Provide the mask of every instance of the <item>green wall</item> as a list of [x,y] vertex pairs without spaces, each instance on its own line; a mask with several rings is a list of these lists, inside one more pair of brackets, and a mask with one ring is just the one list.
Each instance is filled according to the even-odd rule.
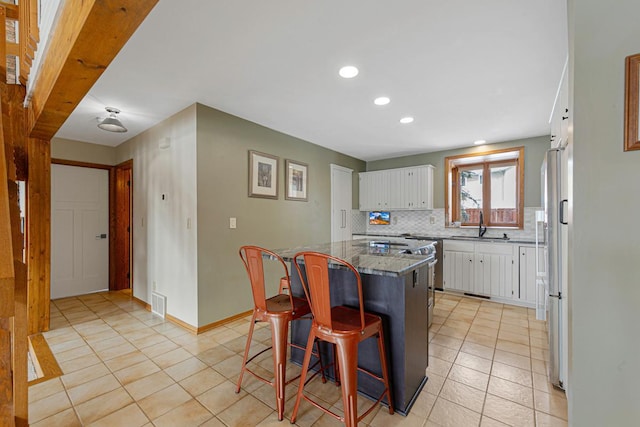
[[109,165],[116,165],[116,148],[102,145],[83,142],[60,138],[53,138],[51,141],[51,157],[54,159],[61,159],[82,162]]
[[[337,164],[354,170],[354,189],[353,206],[357,208],[357,173],[365,170],[365,162],[327,149],[208,107],[197,104],[197,185],[199,316],[199,325],[205,325],[252,308],[249,284],[238,254],[239,246],[253,244],[269,248],[290,247],[319,242],[329,242],[331,237],[330,228],[330,164]],[[248,197],[248,150],[255,150],[279,157],[278,200]],[[284,159],[296,160],[309,164],[308,202],[284,200]],[[237,217],[237,229],[229,229],[229,217]]]
[[550,147],[549,136],[536,137],[474,147],[428,153],[369,162],[367,164],[368,171],[396,168],[428,164],[435,166],[434,177],[434,208],[444,208],[444,194],[445,180],[444,161],[445,157],[499,149],[523,146],[525,147],[525,207],[536,207],[541,206],[541,195],[540,191],[541,181],[540,174],[541,166],[545,153]]

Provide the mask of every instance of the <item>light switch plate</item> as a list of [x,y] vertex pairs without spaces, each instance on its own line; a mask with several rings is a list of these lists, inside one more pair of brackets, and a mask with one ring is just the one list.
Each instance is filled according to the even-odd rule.
[[236,229],[236,219],[235,217],[231,217],[229,220],[229,228],[232,229]]

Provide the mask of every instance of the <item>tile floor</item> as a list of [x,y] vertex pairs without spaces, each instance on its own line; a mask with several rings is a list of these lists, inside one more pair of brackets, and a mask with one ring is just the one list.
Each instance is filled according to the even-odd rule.
[[[274,407],[273,389],[249,376],[245,377],[242,391],[235,395],[234,390],[250,318],[241,319],[196,336],[151,314],[121,293],[102,293],[53,301],[51,307],[51,330],[44,335],[65,375],[29,387],[29,415],[32,426],[255,426],[286,426],[288,421],[278,422]],[[429,380],[408,417],[389,415],[385,408],[377,408],[360,424],[375,426],[566,426],[567,411],[564,393],[554,390],[546,380],[547,337],[544,323],[535,321],[533,310],[438,293],[434,324],[430,331]],[[296,426],[325,426],[340,424],[303,401]],[[318,379],[307,386],[310,391],[338,411],[341,406],[339,389],[329,384],[322,385]],[[255,350],[269,344],[271,334],[266,326],[254,332]],[[290,417],[297,388],[293,383],[287,389],[286,418]],[[268,351],[259,361],[256,369],[268,374],[272,369]],[[289,365],[289,374],[294,375],[300,368]]]

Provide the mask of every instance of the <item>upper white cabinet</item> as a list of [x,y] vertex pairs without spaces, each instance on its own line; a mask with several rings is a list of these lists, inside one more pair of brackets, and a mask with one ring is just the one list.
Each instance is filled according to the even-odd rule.
[[359,173],[360,184],[359,191],[360,199],[359,207],[360,211],[384,210],[428,210],[433,209],[433,173],[434,167],[430,165]]

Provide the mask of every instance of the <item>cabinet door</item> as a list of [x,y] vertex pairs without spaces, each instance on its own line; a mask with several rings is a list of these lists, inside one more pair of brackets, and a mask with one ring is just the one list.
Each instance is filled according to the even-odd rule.
[[371,206],[371,202],[369,196],[371,189],[369,174],[365,172],[359,174],[359,211],[366,211],[370,210]]
[[386,171],[389,189],[389,194],[388,198],[389,202],[388,210],[404,209],[403,202],[403,196],[402,192],[403,184],[403,173],[402,169],[392,169]]
[[443,268],[444,280],[444,288],[447,289],[465,292],[473,292],[473,273],[474,275],[473,260],[474,257],[472,252],[449,251],[445,251],[444,256],[444,264]]
[[519,251],[520,260],[519,263],[519,283],[518,298],[522,301],[535,304],[536,300],[536,272],[535,255],[536,247],[520,246]]
[[475,262],[476,262],[474,287],[475,293],[503,298],[513,298],[514,259],[513,255],[514,245],[503,243],[477,243],[475,247]]
[[416,168],[415,174],[417,178],[415,184],[417,186],[416,195],[417,193],[416,209],[433,209],[433,167],[429,166],[423,166]]

